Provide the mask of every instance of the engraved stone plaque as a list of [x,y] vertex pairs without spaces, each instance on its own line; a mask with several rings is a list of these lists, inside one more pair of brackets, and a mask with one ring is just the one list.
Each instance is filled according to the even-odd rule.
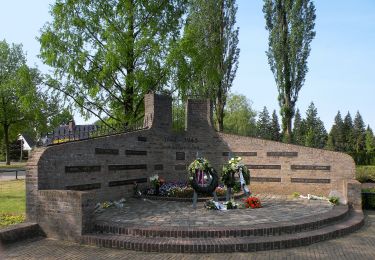
[[298,152],[290,152],[285,151],[281,152],[267,152],[267,156],[272,157],[270,156],[275,157],[296,157],[298,156]]
[[157,164],[155,165],[154,166],[154,170],[163,170],[163,164]]
[[125,154],[128,155],[134,155],[143,156],[147,155],[147,151],[133,150],[125,150]]
[[117,155],[119,154],[119,150],[118,149],[114,149],[100,148],[95,148],[95,154],[104,154],[113,155]]
[[251,177],[251,183],[252,181],[255,182],[281,182],[281,178],[275,177]]
[[99,172],[101,170],[101,166],[65,166],[65,173],[71,173],[88,172]]
[[185,160],[185,152],[176,152],[176,160]]
[[246,165],[248,169],[281,169],[281,165]]
[[291,165],[291,169],[294,170],[317,170],[326,171],[330,171],[331,167],[332,166],[322,165]]
[[109,187],[120,186],[128,185],[132,185],[135,183],[133,182],[140,183],[145,183],[147,182],[147,178],[138,178],[136,179],[131,179],[115,181],[110,181],[108,184]]
[[66,186],[67,191],[68,190],[72,190],[83,191],[88,190],[99,189],[101,188],[101,184],[99,183],[93,183],[91,184],[82,184],[78,185]]
[[319,179],[303,178],[291,178],[291,182],[294,183],[322,183],[320,184],[326,183],[330,183],[330,179]]
[[143,169],[147,169],[147,165],[145,164],[140,164],[136,165],[108,165],[108,169],[109,171],[124,170],[132,170]]

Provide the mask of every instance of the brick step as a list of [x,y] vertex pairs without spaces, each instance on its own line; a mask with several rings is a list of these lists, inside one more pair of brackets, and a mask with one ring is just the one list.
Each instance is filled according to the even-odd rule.
[[150,237],[143,237],[127,235],[101,234],[91,235],[84,235],[81,239],[81,243],[103,247],[133,250],[139,251],[156,252],[191,253],[211,253],[234,252],[243,252],[267,250],[279,249],[303,246],[322,241],[339,237],[358,230],[364,224],[364,217],[362,211],[352,211],[347,218],[334,224],[323,227],[319,229],[290,234],[285,234],[278,236],[260,236],[208,238],[184,238],[160,237],[156,238]]
[[347,205],[340,205],[325,213],[295,220],[292,222],[288,221],[271,223],[264,223],[255,225],[250,223],[249,226],[213,227],[198,227],[194,228],[190,227],[164,227],[160,226],[144,227],[126,227],[116,224],[96,222],[94,228],[94,232],[121,235],[126,235],[148,237],[162,237],[183,238],[187,237],[192,238],[198,238],[209,237],[213,238],[228,237],[261,236],[277,236],[285,234],[289,234],[318,229],[343,219],[348,216],[349,210]]

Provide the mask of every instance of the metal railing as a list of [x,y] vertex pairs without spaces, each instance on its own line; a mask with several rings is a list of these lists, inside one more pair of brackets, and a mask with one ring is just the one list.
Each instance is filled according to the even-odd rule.
[[103,125],[99,125],[75,126],[74,129],[69,129],[69,126],[62,126],[57,128],[53,131],[46,134],[40,139],[39,145],[43,146],[47,146],[56,145],[64,143],[84,140],[113,135],[141,130],[149,128],[144,126],[143,121],[141,121],[131,125],[123,125],[125,124],[117,125],[109,125],[111,126]]

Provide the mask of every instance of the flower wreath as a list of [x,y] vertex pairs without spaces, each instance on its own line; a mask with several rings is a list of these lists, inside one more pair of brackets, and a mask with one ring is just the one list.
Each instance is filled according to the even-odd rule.
[[246,185],[250,185],[250,173],[248,169],[245,165],[241,163],[242,158],[240,157],[234,157],[229,160],[228,163],[223,166],[222,174],[221,176],[221,180],[226,186],[231,188],[235,186],[236,181],[235,176],[236,173],[239,173],[240,169],[242,170],[242,174]]
[[[216,172],[211,166],[208,160],[202,157],[195,159],[189,166],[188,169],[188,176],[189,182],[194,190],[197,192],[202,193],[210,193],[214,192],[218,185],[218,176]],[[199,177],[200,177],[204,178],[203,173],[211,175],[211,181],[207,186],[203,186],[199,185]]]

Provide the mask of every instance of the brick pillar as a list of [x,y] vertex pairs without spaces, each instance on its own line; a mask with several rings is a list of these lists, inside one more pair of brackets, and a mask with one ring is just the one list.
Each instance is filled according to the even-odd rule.
[[210,129],[214,129],[213,124],[213,113],[212,104],[209,99],[203,100],[193,100],[189,99],[186,104],[186,124],[187,131],[196,131],[194,130],[204,131]]
[[168,96],[151,93],[152,94],[146,94],[144,99],[145,101],[145,106],[144,127],[155,128],[170,130],[172,127],[172,97]]

